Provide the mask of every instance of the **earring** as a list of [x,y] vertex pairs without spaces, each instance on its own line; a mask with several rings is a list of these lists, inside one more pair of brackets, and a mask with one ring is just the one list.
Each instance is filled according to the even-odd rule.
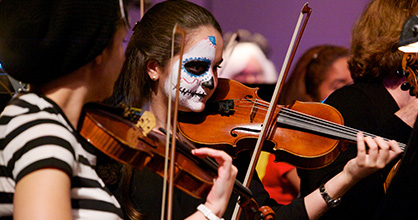
[[152,76],[152,80],[155,81],[156,81],[156,76]]

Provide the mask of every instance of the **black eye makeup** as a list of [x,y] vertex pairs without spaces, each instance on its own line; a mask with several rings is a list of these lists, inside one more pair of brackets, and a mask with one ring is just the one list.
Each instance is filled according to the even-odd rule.
[[210,67],[211,63],[207,61],[197,60],[191,60],[193,61],[189,61],[184,64],[184,68],[190,73],[196,75],[201,75],[208,71],[208,70]]

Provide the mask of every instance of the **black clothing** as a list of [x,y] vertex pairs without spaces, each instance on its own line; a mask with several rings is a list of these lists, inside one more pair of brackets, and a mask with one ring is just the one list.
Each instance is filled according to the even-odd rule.
[[[402,143],[407,143],[411,128],[394,114],[399,108],[397,104],[390,94],[381,83],[357,83],[341,88],[333,93],[326,99],[325,103],[335,107],[342,114],[346,126],[354,128],[390,139],[394,139]],[[320,219],[371,219],[379,204],[384,194],[383,184],[388,173],[393,165],[395,161],[384,169],[373,174],[360,181],[343,196],[341,204],[337,207],[330,210]],[[335,161],[328,166],[315,170],[306,170],[298,169],[298,174],[301,179],[301,196],[305,196],[343,170],[346,163],[357,155],[357,147],[355,143],[347,145],[347,150],[341,152]]]
[[415,207],[418,207],[418,188],[416,185],[418,181],[418,177],[417,173],[418,167],[418,119],[417,119],[405,152],[402,158],[401,163],[389,187],[381,205],[376,214],[375,219],[379,220],[390,219],[418,219],[418,212]]
[[[148,170],[144,169],[142,172],[136,171],[134,173],[133,180],[132,199],[135,204],[134,205],[144,216],[144,220],[155,220],[160,219],[161,207],[162,183],[163,179],[156,174]],[[260,207],[264,205],[270,206],[276,213],[277,219],[308,219],[303,199],[295,199],[292,204],[287,206],[283,206],[278,204],[272,199],[264,188],[256,172],[250,184],[250,189]],[[198,205],[204,203],[204,199],[201,200],[194,198],[187,194],[176,188],[173,197],[173,219],[183,219],[195,212]],[[250,155],[243,151],[238,159],[234,160],[234,165],[239,169],[237,179],[242,181],[244,178],[246,173],[246,169],[250,160]],[[228,208],[224,216],[225,219],[231,219],[235,207],[237,196],[233,194],[230,201]]]

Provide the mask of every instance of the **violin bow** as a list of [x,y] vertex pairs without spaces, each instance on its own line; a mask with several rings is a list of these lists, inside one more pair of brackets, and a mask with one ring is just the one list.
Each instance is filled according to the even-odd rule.
[[[173,93],[169,92],[168,99],[167,122],[166,128],[169,132],[171,128],[172,130],[171,134],[166,135],[166,153],[164,167],[164,174],[162,202],[161,219],[162,220],[164,219],[165,213],[166,188],[168,164],[168,155],[170,154],[170,164],[168,181],[169,181],[167,212],[167,219],[171,219],[172,213],[172,200],[174,188],[174,171],[175,157],[176,137],[176,133],[178,117],[178,112],[179,94],[182,62],[183,52],[184,54],[185,34],[186,34],[185,30],[179,27],[175,24],[172,35],[171,60],[170,66],[173,66],[174,49],[175,41],[175,35],[180,33],[181,37],[181,42],[179,56],[179,66],[177,79],[175,99],[174,102],[174,109],[172,112],[172,94]],[[173,84],[172,74],[171,73],[169,78],[170,82],[171,87]],[[171,119],[171,113],[173,113],[173,119]],[[171,137],[171,145],[170,142],[170,135]],[[171,150],[169,154],[169,149]],[[172,91],[172,88],[169,90]]]
[[[243,184],[244,186],[249,187],[251,178],[252,179],[256,165],[256,161],[257,161],[261,153],[261,149],[269,131],[270,126],[271,128],[274,111],[276,108],[279,97],[279,95],[290,68],[292,62],[301,38],[312,10],[306,2],[303,6],[291,40],[284,62],[282,66],[276,86],[264,121],[261,132],[257,140],[252,156]],[[241,211],[240,207],[237,203],[233,214],[232,219],[239,219]],[[305,20],[303,22],[302,28],[300,28],[304,14],[306,14]]]
[[144,1],[146,0],[140,0],[140,18],[141,20],[144,15],[145,11],[145,5]]

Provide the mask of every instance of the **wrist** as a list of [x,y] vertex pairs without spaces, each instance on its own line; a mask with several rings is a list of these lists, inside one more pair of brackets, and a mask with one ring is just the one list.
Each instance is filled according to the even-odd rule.
[[324,187],[326,188],[326,192],[328,193],[331,198],[339,198],[343,196],[357,181],[344,169],[345,170],[341,172],[325,183]]
[[319,186],[319,191],[322,197],[326,203],[329,208],[333,208],[337,206],[341,203],[341,199],[340,197],[336,198],[334,198],[330,196],[325,188],[325,185],[323,184],[321,184],[320,188]]
[[197,210],[201,212],[205,217],[206,219],[211,220],[224,220],[224,219],[219,217],[214,213],[213,213],[211,209],[204,204],[200,204],[197,208]]
[[[355,161],[351,160],[350,160],[343,169],[343,170],[338,176],[340,182],[347,185],[353,185],[361,179],[362,179],[363,174],[362,176],[358,170],[357,164],[356,166]],[[357,175],[354,174],[357,173]]]

